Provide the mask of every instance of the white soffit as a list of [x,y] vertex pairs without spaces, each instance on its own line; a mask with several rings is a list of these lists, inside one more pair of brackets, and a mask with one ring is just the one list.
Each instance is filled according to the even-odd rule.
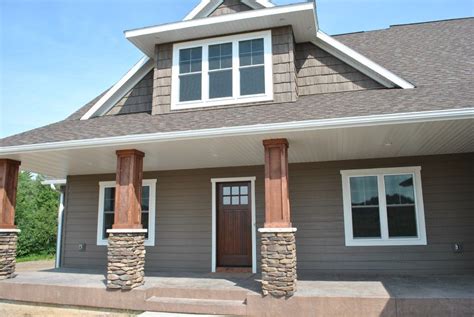
[[332,37],[319,30],[318,29],[316,39],[312,41],[314,44],[358,70],[388,88],[399,87],[405,89],[411,89],[416,87],[414,85],[386,69],[359,53],[343,44]]
[[155,26],[133,30],[125,31],[126,38],[130,41],[149,57],[153,58],[155,44],[173,43],[195,39],[202,38],[222,36],[226,34],[242,33],[284,26],[288,25],[292,25],[295,37],[295,41],[299,43],[304,42],[314,41],[316,37],[317,27],[317,23],[315,11],[315,7],[313,1],[304,3],[260,9],[213,17],[185,21]]
[[92,117],[102,115],[106,113],[129,91],[150,71],[153,69],[153,60],[145,56],[136,64],[106,93],[81,117],[81,120],[86,120]]
[[13,159],[21,160],[23,169],[61,178],[71,175],[100,174],[114,173],[116,168],[116,158],[115,151],[132,147],[145,152],[144,171],[188,169],[239,166],[264,165],[264,153],[262,140],[283,137],[289,139],[289,163],[314,162],[425,155],[467,153],[474,151],[474,143],[472,140],[473,120],[453,120],[366,126],[349,126],[333,129],[304,130],[281,132],[264,132],[264,133],[190,139],[171,141],[142,142],[131,145],[117,145],[61,149],[46,151],[25,152],[7,156]]
[[[183,20],[183,21],[200,18],[207,17],[219,7],[225,0],[202,0]],[[274,5],[271,1],[265,0],[241,0],[242,3],[253,9],[258,9],[263,8],[274,7]]]

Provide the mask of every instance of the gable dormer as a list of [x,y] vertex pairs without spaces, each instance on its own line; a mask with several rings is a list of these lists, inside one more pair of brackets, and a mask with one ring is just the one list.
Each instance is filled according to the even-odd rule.
[[204,0],[180,22],[148,27],[124,32],[127,38],[147,56],[89,110],[82,119],[108,114],[123,114],[142,111],[158,114],[212,107],[228,107],[269,103],[289,103],[297,101],[299,96],[355,90],[389,88],[414,88],[409,83],[337,41],[319,30],[314,2],[277,6],[266,0]]

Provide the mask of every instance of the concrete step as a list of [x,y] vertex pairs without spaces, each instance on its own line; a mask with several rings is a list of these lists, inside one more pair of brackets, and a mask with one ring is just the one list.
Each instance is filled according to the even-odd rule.
[[245,289],[236,290],[234,289],[216,289],[194,288],[180,288],[159,287],[153,288],[147,290],[147,297],[152,297],[154,296],[159,297],[180,298],[203,299],[228,300],[240,300],[243,302],[246,298],[249,291]]
[[161,297],[153,296],[147,299],[147,310],[163,312],[188,313],[201,314],[207,314],[234,315],[245,316],[247,312],[247,308],[245,302],[241,300],[230,300],[208,299],[185,298],[171,297]]

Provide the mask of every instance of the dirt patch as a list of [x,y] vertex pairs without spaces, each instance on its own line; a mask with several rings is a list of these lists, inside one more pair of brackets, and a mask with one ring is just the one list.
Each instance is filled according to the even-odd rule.
[[45,270],[54,269],[55,265],[55,261],[53,260],[41,260],[39,261],[32,261],[26,262],[16,263],[16,272],[37,271]]
[[125,317],[138,316],[134,313],[120,312],[114,312],[102,310],[94,310],[78,308],[68,307],[44,306],[10,302],[0,302],[0,316],[19,317],[31,317],[35,316],[48,317],[62,317],[66,316],[71,317],[100,317],[104,316],[109,317]]

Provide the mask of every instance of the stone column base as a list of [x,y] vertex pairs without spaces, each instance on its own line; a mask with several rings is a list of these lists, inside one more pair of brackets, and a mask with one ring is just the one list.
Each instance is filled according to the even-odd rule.
[[16,276],[15,272],[16,260],[16,251],[17,247],[18,233],[21,231],[17,229],[0,229],[0,280],[12,278]]
[[263,228],[258,230],[262,235],[261,239],[262,277],[262,291],[264,296],[270,295],[274,297],[291,297],[295,293],[297,276],[296,267],[296,255],[295,236],[296,228]]
[[107,289],[116,289],[129,290],[135,288],[144,284],[145,244],[144,246],[146,230],[138,229],[140,230],[132,229],[128,230],[124,229],[112,229],[108,231],[109,235],[108,242],[108,258]]

